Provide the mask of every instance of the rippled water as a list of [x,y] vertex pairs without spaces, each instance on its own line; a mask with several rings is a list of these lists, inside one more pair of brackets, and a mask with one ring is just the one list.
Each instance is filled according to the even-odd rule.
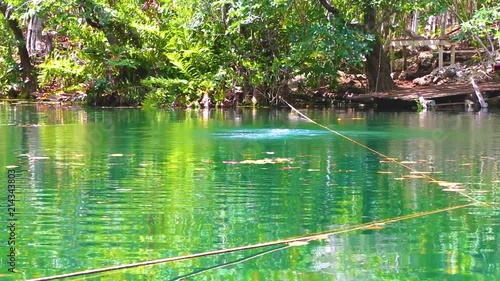
[[[194,273],[188,280],[492,280],[500,276],[499,226],[500,220],[498,205],[500,181],[500,114],[493,112],[480,114],[444,112],[403,113],[309,110],[303,111],[318,122],[336,130],[434,179],[460,183],[461,193],[451,191],[356,144],[304,120],[287,110],[169,111],[151,111],[132,109],[79,109],[33,106],[4,106],[0,107],[0,166],[4,170],[0,179],[5,187],[8,166],[17,165],[17,272],[14,276],[7,272],[6,247],[2,247],[0,276],[6,280],[20,280],[253,244],[340,229],[417,213],[421,216],[333,235],[306,245],[287,248],[222,268],[202,270],[257,254],[266,248],[91,275],[85,280],[170,280]],[[423,213],[469,203],[476,199],[492,205],[476,205],[428,215]],[[4,203],[0,217],[5,224],[8,216]]]

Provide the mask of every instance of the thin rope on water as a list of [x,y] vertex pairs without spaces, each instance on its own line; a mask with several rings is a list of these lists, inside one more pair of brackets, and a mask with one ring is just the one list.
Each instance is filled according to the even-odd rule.
[[279,251],[283,250],[287,248],[293,247],[293,245],[287,244],[289,245],[284,245],[279,247],[268,250],[266,250],[256,254],[240,259],[233,261],[221,264],[200,270],[192,273],[177,277],[171,280],[172,281],[178,281],[185,280],[185,278],[191,277],[205,273],[209,271],[223,268],[243,263],[256,258]]
[[[423,172],[417,170],[408,165],[402,163],[394,158],[388,156],[366,145],[361,143],[356,140],[349,137],[339,132],[317,122],[313,120],[298,110],[286,101],[287,100],[282,99],[282,101],[294,111],[302,117],[312,123],[339,136],[360,146],[382,157],[386,160],[403,167],[408,170],[415,174],[417,174],[425,178],[431,182],[438,183],[442,182],[434,178]],[[459,190],[453,191],[475,202],[490,206],[490,204],[479,200]],[[453,186],[452,190],[461,188],[458,184]]]
[[324,240],[332,235],[343,234],[359,230],[368,229],[373,227],[377,229],[384,226],[384,225],[410,219],[426,216],[443,212],[455,210],[480,204],[475,202],[462,205],[454,206],[435,210],[416,213],[367,223],[356,225],[349,227],[303,236],[255,244],[225,249],[211,251],[187,255],[146,261],[115,266],[88,270],[52,276],[31,279],[26,281],[45,281],[100,273],[153,265],[192,259],[197,258],[231,253],[254,249],[280,245],[297,246],[306,245],[298,242],[306,242]]

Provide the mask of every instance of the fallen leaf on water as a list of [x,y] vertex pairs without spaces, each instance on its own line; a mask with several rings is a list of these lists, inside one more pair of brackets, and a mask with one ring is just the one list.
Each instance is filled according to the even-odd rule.
[[491,183],[500,183],[500,180],[492,180]]
[[118,153],[114,154],[111,154],[108,156],[113,157],[121,157],[125,155]]
[[317,172],[321,170],[319,169],[309,169],[306,171],[313,172]]
[[266,152],[266,154],[271,155],[275,154],[275,152]]
[[280,163],[293,162],[293,159],[289,158],[276,158],[272,159],[277,163]]
[[19,167],[15,165],[7,165],[9,166],[4,166],[8,169],[13,169]]
[[286,243],[290,246],[303,246],[308,244],[310,242],[306,241],[294,241]]
[[377,171],[377,174],[392,174],[395,172],[389,171]]
[[238,162],[241,164],[271,164],[275,163],[271,160],[266,158],[267,159],[251,160],[252,159],[245,160]]
[[438,182],[438,185],[442,187],[459,187],[460,185],[461,184],[456,182],[452,182],[440,181],[442,182]]
[[241,161],[238,163],[243,164],[269,164],[284,163],[288,163],[293,162],[293,159],[289,158],[263,158],[265,159],[260,159],[254,160],[250,159]]
[[433,183],[438,183],[438,184],[442,183],[446,183],[446,181],[436,180],[431,180],[428,182]]
[[466,191],[465,189],[455,188],[447,188],[443,189],[443,191],[448,192],[462,192]]
[[402,178],[413,179],[418,179],[425,178],[424,176],[418,175],[403,175]]

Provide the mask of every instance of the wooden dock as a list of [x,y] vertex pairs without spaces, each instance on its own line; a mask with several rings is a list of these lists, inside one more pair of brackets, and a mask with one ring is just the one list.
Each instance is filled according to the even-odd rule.
[[[376,105],[378,107],[397,107],[402,108],[415,107],[419,92],[426,100],[435,100],[437,107],[449,105],[463,104],[466,98],[474,99],[475,92],[471,83],[467,84],[446,84],[434,86],[421,86],[410,88],[401,88],[385,93],[378,92],[378,93],[365,94],[349,96],[345,96],[344,99],[348,101],[372,105]],[[478,84],[481,90],[483,97],[487,100],[500,97],[500,82],[487,82]]]

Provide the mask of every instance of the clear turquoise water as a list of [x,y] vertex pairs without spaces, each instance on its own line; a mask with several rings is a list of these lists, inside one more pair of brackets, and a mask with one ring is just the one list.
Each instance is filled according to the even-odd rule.
[[[7,272],[7,233],[3,235],[0,276],[5,280],[20,280],[253,244],[345,228],[365,223],[466,204],[472,201],[458,192],[450,192],[424,178],[412,178],[416,175],[357,145],[304,120],[287,110],[150,111],[137,109],[91,109],[1,105],[0,113],[0,180],[3,185],[0,218],[6,224],[7,166],[15,165],[17,185],[16,274]],[[477,205],[386,224],[374,229],[364,229],[331,236],[327,239],[281,250],[222,268],[202,270],[254,255],[268,248],[117,271],[87,276],[84,280],[172,280],[198,271],[187,280],[494,280],[500,278],[499,208],[494,205]],[[499,112],[479,113],[446,112],[406,113],[358,112],[350,110],[304,110],[313,119],[437,179],[460,183],[465,194],[480,201],[494,203],[499,201],[500,179],[500,116]]]

